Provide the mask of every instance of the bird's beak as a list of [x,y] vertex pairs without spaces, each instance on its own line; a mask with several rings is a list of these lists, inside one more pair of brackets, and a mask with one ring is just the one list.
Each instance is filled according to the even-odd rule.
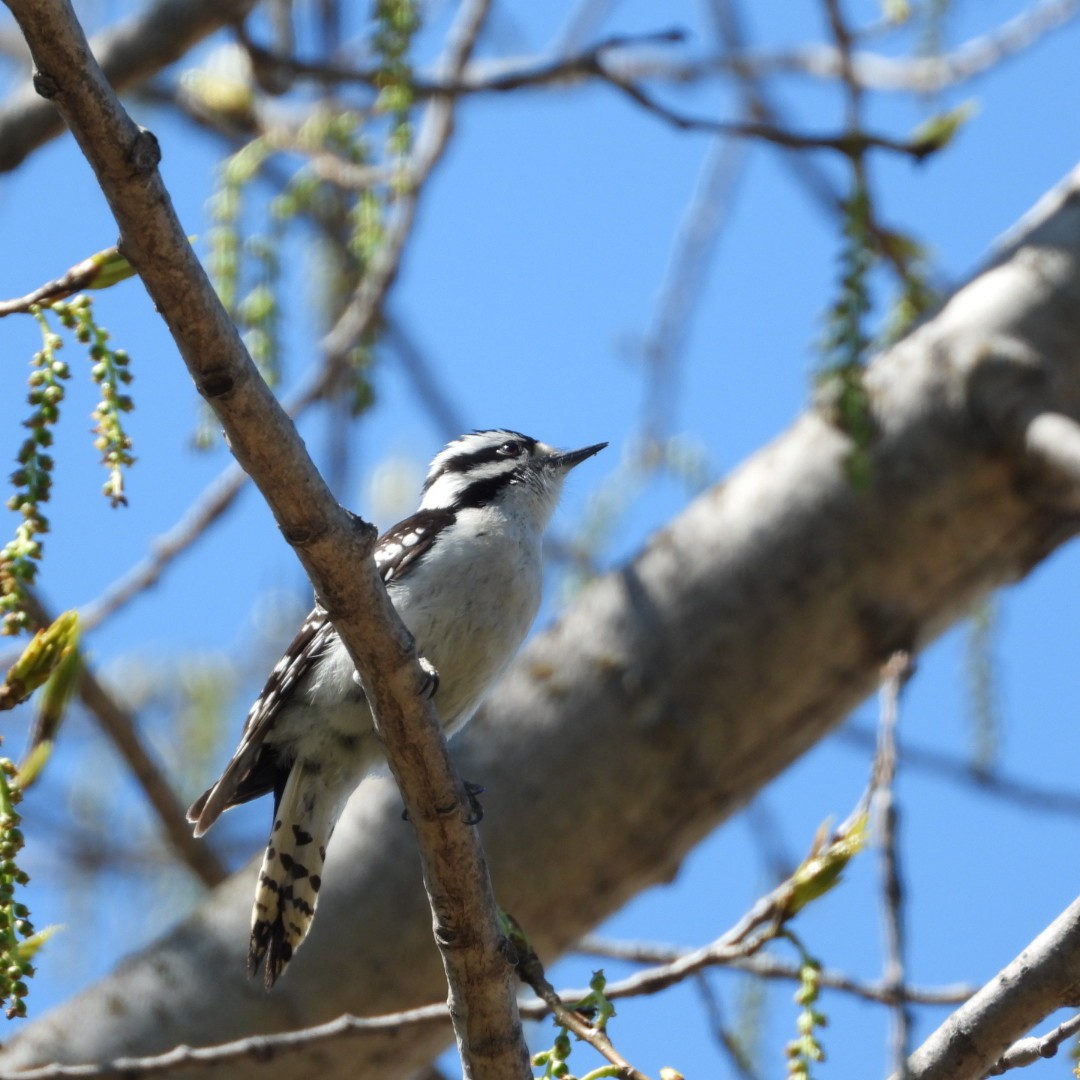
[[563,470],[567,471],[596,454],[607,446],[607,441],[576,450],[564,452],[555,456],[550,463]]

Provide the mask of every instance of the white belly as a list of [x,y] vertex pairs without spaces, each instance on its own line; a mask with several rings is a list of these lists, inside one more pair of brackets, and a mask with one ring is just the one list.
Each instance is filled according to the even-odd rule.
[[[467,551],[455,551],[448,545],[414,575],[409,575],[400,586],[391,585],[390,594],[400,615],[416,639],[418,651],[434,665],[441,677],[435,701],[444,724],[451,730],[468,720],[488,688],[503,672],[525,638],[539,608],[542,581],[539,545],[513,541],[499,532],[474,540]],[[456,569],[466,559],[469,571]]]

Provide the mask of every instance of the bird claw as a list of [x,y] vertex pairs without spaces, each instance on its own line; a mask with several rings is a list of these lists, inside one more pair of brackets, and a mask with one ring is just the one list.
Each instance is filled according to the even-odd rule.
[[433,698],[439,687],[440,679],[439,673],[435,667],[423,655],[418,658],[421,669],[424,673],[424,681],[420,689],[420,696],[429,700]]
[[468,813],[464,820],[466,825],[478,825],[484,817],[484,811],[478,796],[484,793],[485,789],[483,785],[464,780],[463,785],[468,805]]
[[[479,824],[484,816],[484,811],[478,797],[485,792],[484,786],[464,779],[462,783],[468,808],[464,821],[465,825],[473,826]],[[444,808],[436,808],[437,813],[444,816],[452,813],[459,807],[456,803]],[[410,811],[406,808],[402,810],[401,817],[402,821],[410,821]]]

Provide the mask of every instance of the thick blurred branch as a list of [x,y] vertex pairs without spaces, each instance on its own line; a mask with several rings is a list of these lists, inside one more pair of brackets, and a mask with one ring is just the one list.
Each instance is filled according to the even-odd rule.
[[[90,45],[107,79],[118,93],[137,85],[185,55],[196,44],[225,25],[241,21],[253,6],[255,0],[155,0],[140,13],[94,36]],[[14,169],[33,151],[62,132],[64,125],[55,109],[28,84],[10,97],[0,109],[0,173]]]

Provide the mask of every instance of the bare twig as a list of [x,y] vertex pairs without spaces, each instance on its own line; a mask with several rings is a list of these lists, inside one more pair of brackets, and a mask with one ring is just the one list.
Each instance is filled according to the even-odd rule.
[[[435,94],[426,108],[407,169],[408,188],[395,202],[392,217],[386,228],[384,238],[352,299],[323,341],[323,349],[330,360],[343,357],[380,320],[383,303],[397,275],[405,244],[411,233],[420,197],[428,179],[444,154],[454,129],[454,97],[448,94]],[[463,6],[458,22],[451,30],[446,49],[439,65],[441,73],[448,78],[458,78],[467,65],[490,4],[490,0],[472,0]]]
[[[820,977],[821,985],[870,1002],[892,1005],[900,998],[912,1004],[942,1006],[960,1004],[972,996],[978,988],[962,984],[937,988],[918,988],[908,985],[897,988],[887,987],[883,982],[865,983],[844,974],[825,970]],[[685,957],[690,950],[648,943],[612,941],[589,935],[577,942],[575,951],[587,955],[636,963],[659,965],[671,964]],[[761,952],[752,956],[736,957],[717,965],[771,980],[799,981],[799,966]],[[622,983],[616,982],[608,986],[609,996],[621,993]]]
[[[101,684],[89,666],[84,661],[79,675],[78,688],[79,697],[127,765],[157,817],[167,840],[183,863],[208,887],[213,887],[224,880],[228,872],[211,847],[194,839],[185,817],[185,809],[139,734],[135,719]],[[27,593],[26,605],[31,618],[40,626],[50,625],[52,618],[36,595]]]
[[250,1059],[261,1063],[278,1059],[311,1046],[381,1032],[398,1030],[404,1025],[449,1025],[450,1016],[444,1003],[370,1019],[342,1016],[328,1023],[301,1030],[264,1036],[252,1036],[216,1046],[195,1048],[179,1046],[163,1054],[150,1057],[121,1059],[101,1064],[73,1065],[50,1065],[20,1073],[20,1080],[130,1080],[134,1077],[145,1078],[165,1076],[182,1071],[197,1071],[200,1066],[205,1067]]
[[86,630],[96,628],[143,592],[155,585],[172,562],[192,546],[212,525],[224,515],[250,478],[234,461],[224,469],[204,490],[172,528],[152,541],[150,552],[109,586],[93,601],[85,606],[80,613],[82,624]]
[[1063,1042],[1080,1032],[1080,1014],[1076,1014],[1045,1035],[1020,1040],[1008,1049],[988,1072],[986,1076],[997,1076],[1015,1068],[1028,1066],[1039,1060],[1054,1057]]
[[[844,57],[835,44],[819,43],[772,51],[740,50],[676,60],[649,48],[684,42],[687,36],[678,29],[639,34],[613,35],[585,48],[579,45],[580,32],[564,35],[547,56],[508,57],[472,61],[457,79],[418,75],[412,87],[418,98],[447,93],[456,96],[511,92],[523,89],[555,89],[573,86],[597,77],[596,58],[601,55],[610,75],[628,82],[661,81],[677,87],[724,75],[760,80],[776,75],[801,75],[823,80],[844,78]],[[932,57],[904,58],[851,47],[850,76],[862,89],[930,95],[981,76],[1005,60],[1033,46],[1080,15],[1080,0],[1042,0],[1017,16],[943,54]],[[290,76],[333,85],[375,85],[376,70],[304,61],[252,46],[257,61],[285,69]]]
[[885,967],[883,984],[893,994],[891,1039],[892,1067],[902,1077],[906,1076],[906,1062],[910,1046],[912,1017],[903,993],[905,982],[905,940],[903,914],[903,892],[897,844],[898,813],[893,790],[897,761],[895,731],[899,713],[899,701],[902,688],[913,670],[911,655],[905,652],[896,652],[884,666],[881,691],[878,747],[874,765],[874,788],[873,805],[880,833],[885,949]]
[[744,1049],[725,1023],[718,997],[714,991],[705,972],[700,972],[694,978],[694,984],[702,1001],[714,1038],[727,1057],[734,1072],[745,1080],[757,1080],[758,1075]]
[[659,102],[639,85],[603,70],[601,77],[644,109],[679,130],[706,132],[746,139],[756,139],[791,150],[808,151],[827,150],[837,152],[849,158],[859,156],[871,149],[879,149],[921,161],[940,147],[930,141],[897,139],[859,129],[832,134],[818,135],[806,134],[760,122],[719,121],[683,114]]
[[1013,1043],[1041,1019],[1062,1007],[1075,1004],[1077,963],[1080,958],[1080,902],[1079,898],[964,1005],[960,1006],[907,1060],[907,1076],[913,1080],[975,1080],[988,1074],[1008,1052]]
[[[563,999],[547,979],[543,966],[524,933],[514,924],[512,939],[518,951],[517,971],[520,978],[530,986],[551,1013],[558,1024],[592,1046],[602,1057],[618,1068],[620,1080],[649,1080],[646,1076],[634,1067],[617,1051],[603,1028],[591,1024],[582,1013],[566,1006]],[[588,997],[587,993],[579,996],[576,1001]]]
[[[914,747],[906,743],[899,751],[898,761],[906,768],[914,768],[937,776],[952,783],[967,785],[1020,807],[1072,817],[1080,817],[1080,796],[1072,791],[1051,789],[1017,778],[980,770],[967,761],[927,747]],[[874,748],[876,741],[875,733],[858,727],[844,727],[835,734],[836,740],[861,751]]]
[[[472,93],[501,93],[534,86],[568,85],[600,75],[601,58],[612,52],[648,45],[682,43],[687,36],[679,28],[634,35],[613,35],[571,56],[557,49],[555,58],[528,59],[496,62],[486,61],[467,63],[455,71],[435,72],[432,77],[415,76],[410,86],[417,97],[457,97]],[[308,62],[270,52],[250,42],[245,42],[256,64],[283,67],[293,77],[301,77],[332,85],[357,84],[376,87],[379,76],[378,70]]]
[[434,371],[399,317],[389,316],[385,320],[384,342],[391,348],[420,401],[442,436],[448,440],[456,437],[467,428],[460,409],[437,379]]
[[[176,524],[152,542],[151,552],[105,589],[97,599],[84,606],[80,612],[81,625],[84,631],[96,628],[145,590],[155,585],[172,562],[197,542],[230,508],[249,479],[248,474],[233,461],[222,470],[190,505]],[[294,419],[325,395],[332,381],[336,365],[325,362],[282,403],[287,415]]]
[[741,144],[720,137],[710,147],[702,164],[697,185],[685,210],[669,265],[660,288],[658,301],[642,345],[647,371],[643,428],[646,439],[658,443],[671,433],[678,385],[676,367],[716,240],[732,198],[744,159]]

